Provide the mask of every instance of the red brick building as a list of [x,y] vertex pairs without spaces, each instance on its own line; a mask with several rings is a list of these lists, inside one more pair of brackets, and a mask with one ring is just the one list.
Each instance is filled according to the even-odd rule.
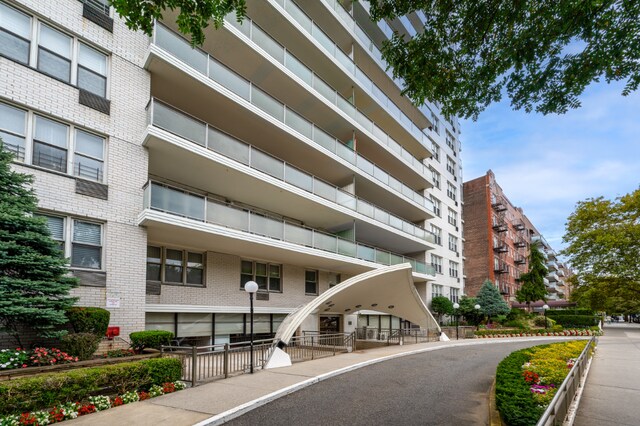
[[530,230],[526,228],[528,222],[521,209],[512,205],[496,181],[494,173],[490,169],[484,176],[465,182],[463,187],[464,201],[463,211],[465,248],[465,295],[476,296],[484,281],[488,279],[493,282],[507,301],[511,302],[515,301],[515,294],[519,287],[519,278],[522,273],[526,273],[530,242]]

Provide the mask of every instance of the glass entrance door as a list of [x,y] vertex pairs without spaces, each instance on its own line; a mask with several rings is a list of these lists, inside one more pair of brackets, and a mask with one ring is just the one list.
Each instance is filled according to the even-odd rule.
[[341,324],[342,316],[320,316],[320,323],[319,330],[320,334],[333,334],[341,332]]

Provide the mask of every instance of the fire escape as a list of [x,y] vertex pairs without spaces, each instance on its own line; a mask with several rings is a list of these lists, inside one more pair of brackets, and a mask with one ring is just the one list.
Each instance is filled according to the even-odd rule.
[[[494,273],[497,275],[496,282],[501,294],[506,295],[510,294],[508,282],[509,265],[506,261],[506,253],[508,253],[508,247],[506,239],[506,234],[508,230],[508,226],[505,218],[507,209],[506,203],[502,197],[498,197],[492,204],[493,213],[492,218],[492,228],[494,232],[493,239],[494,263]],[[505,275],[507,278],[505,281]]]
[[514,256],[514,262],[516,266],[515,275],[516,282],[520,282],[521,275],[527,271],[527,256],[529,244],[527,240],[527,232],[525,224],[522,220],[515,220],[512,224],[516,233],[514,241],[514,245],[516,249]]

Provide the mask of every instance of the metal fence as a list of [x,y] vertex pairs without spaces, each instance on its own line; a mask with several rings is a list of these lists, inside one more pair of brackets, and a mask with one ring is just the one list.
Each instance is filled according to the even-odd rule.
[[589,341],[571,369],[569,373],[557,391],[554,397],[538,422],[536,426],[551,426],[557,424],[562,424],[566,416],[570,406],[580,385],[580,381],[587,366],[591,348],[595,347],[597,343],[597,339],[594,335]]
[[355,335],[352,333],[323,334],[311,332],[304,332],[303,336],[299,336],[291,338],[288,345],[282,349],[290,356],[292,362],[311,360],[324,357],[336,355],[338,353],[352,352],[355,348]]
[[433,341],[437,341],[439,337],[439,332],[435,329],[431,330],[427,329],[383,329],[362,327],[355,330],[357,340],[385,342],[389,345],[397,345],[423,343]]

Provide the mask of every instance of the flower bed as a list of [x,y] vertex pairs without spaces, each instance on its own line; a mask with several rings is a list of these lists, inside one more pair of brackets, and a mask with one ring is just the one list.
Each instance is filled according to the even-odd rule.
[[479,330],[474,332],[476,338],[495,338],[522,337],[545,336],[549,336],[551,337],[556,336],[560,337],[567,336],[596,336],[601,335],[601,332],[589,329],[572,329],[568,330],[557,331],[537,330]]
[[19,348],[15,349],[6,349],[0,350],[0,370],[18,369],[23,368],[65,364],[69,363],[78,362],[78,357],[73,357],[55,348],[36,348],[32,351]]
[[537,346],[513,352],[499,364],[496,373],[496,404],[504,422],[510,426],[535,425],[553,398],[558,388],[562,383],[582,351],[588,343],[585,339],[566,342]]
[[41,426],[61,422],[65,420],[70,419],[119,406],[139,401],[185,389],[186,385],[180,381],[174,382],[167,382],[162,385],[152,385],[148,392],[142,391],[130,391],[116,396],[112,398],[104,395],[98,396],[89,396],[86,401],[64,403],[53,407],[47,410],[34,411],[0,417],[0,426],[15,426],[28,425]]

